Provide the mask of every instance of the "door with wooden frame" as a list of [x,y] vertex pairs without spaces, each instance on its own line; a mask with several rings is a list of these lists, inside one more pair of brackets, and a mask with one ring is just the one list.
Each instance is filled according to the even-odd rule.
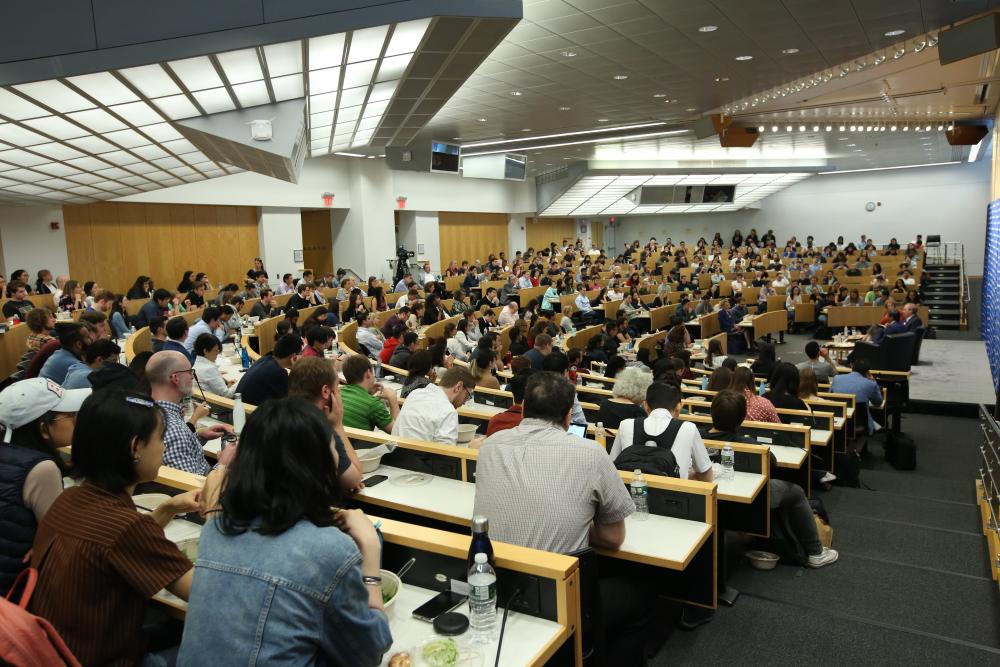
[[324,274],[333,272],[333,250],[331,218],[329,210],[302,210],[301,215],[301,226],[303,245],[303,254],[304,268],[311,269],[316,279],[322,278]]

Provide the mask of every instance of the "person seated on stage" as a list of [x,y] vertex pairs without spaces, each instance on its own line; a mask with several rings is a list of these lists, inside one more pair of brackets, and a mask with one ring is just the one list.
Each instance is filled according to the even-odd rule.
[[[489,516],[491,539],[541,550],[569,554],[590,546],[616,550],[625,539],[625,519],[634,512],[634,503],[607,454],[588,440],[567,433],[575,393],[573,385],[562,374],[542,372],[527,378],[522,421],[518,426],[488,436],[478,457],[474,513]],[[652,600],[648,582],[619,575],[600,580],[602,616],[609,652],[619,665],[641,665]],[[525,514],[524,507],[545,507],[547,511]]]
[[[431,383],[409,394],[392,427],[392,435],[447,444],[457,444],[459,416],[457,409],[465,404],[472,396],[475,385],[475,380],[466,368],[454,366],[443,374],[438,384]],[[478,437],[468,444],[471,448],[478,448],[484,437]]]
[[[805,565],[811,568],[820,568],[838,561],[839,553],[821,544],[810,504],[801,487],[796,484],[771,477],[770,483],[770,506],[772,511],[777,510],[786,513],[788,523],[807,555]],[[711,405],[712,427],[703,433],[705,439],[722,442],[757,442],[739,432],[740,426],[747,417],[747,403],[744,395],[737,391],[723,390],[714,397]],[[620,430],[616,442],[623,436]]]
[[347,427],[372,431],[378,428],[388,433],[392,430],[399,408],[396,392],[389,387],[385,387],[375,378],[371,363],[366,357],[359,354],[348,357],[343,363],[342,370],[345,382],[340,391],[344,414],[343,423]]
[[906,303],[903,307],[900,314],[899,320],[891,323],[886,326],[886,335],[890,335],[914,331],[924,325],[917,314],[918,306],[913,303]]
[[868,414],[868,433],[873,434],[879,425],[875,422],[872,412],[873,406],[880,406],[883,401],[882,391],[878,384],[873,378],[867,361],[863,359],[854,359],[852,363],[852,373],[836,375],[832,380],[829,392],[854,394],[856,398],[856,404],[867,404],[869,409]]

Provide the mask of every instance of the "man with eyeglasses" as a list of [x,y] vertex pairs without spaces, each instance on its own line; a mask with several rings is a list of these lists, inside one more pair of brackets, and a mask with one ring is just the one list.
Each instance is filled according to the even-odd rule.
[[181,404],[184,399],[193,395],[193,385],[196,381],[195,372],[185,355],[175,351],[161,351],[151,356],[144,372],[151,387],[152,399],[164,410],[165,416],[163,465],[201,475],[207,475],[211,468],[204,456],[203,443],[233,431],[231,426],[224,424],[218,424],[197,430],[196,421],[206,413],[203,408],[196,409],[189,423],[184,420]]
[[[459,419],[457,409],[470,400],[476,384],[475,380],[465,367],[453,366],[441,376],[439,384],[430,384],[409,393],[392,427],[392,435],[412,438],[446,444],[457,444]],[[484,438],[480,436],[469,443],[469,447],[478,448]]]

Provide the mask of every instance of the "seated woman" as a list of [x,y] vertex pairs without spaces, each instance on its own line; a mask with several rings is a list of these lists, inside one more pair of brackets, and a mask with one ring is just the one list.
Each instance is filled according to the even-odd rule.
[[753,372],[748,368],[741,366],[734,371],[732,383],[730,388],[743,394],[747,407],[747,418],[753,421],[778,423],[780,420],[771,402],[758,394]]
[[767,342],[761,342],[758,346],[758,356],[751,368],[753,374],[757,377],[761,377],[770,380],[770,376],[777,364],[775,345]]
[[701,363],[701,367],[707,370],[714,370],[722,366],[726,358],[726,355],[722,348],[721,341],[717,337],[709,340],[705,358]]
[[426,386],[434,382],[436,378],[436,374],[433,367],[431,351],[426,350],[419,350],[410,356],[407,367],[408,374],[399,393],[399,398],[406,398],[412,391]]
[[732,386],[733,370],[723,365],[715,369],[709,378],[707,390],[717,392],[728,389]]
[[470,365],[469,369],[473,377],[476,381],[476,386],[491,389],[495,389],[499,390],[501,388],[498,380],[492,373],[496,362],[496,354],[491,349],[480,349],[475,359]]
[[59,449],[71,445],[76,413],[91,389],[63,390],[42,378],[31,378],[9,385],[0,395],[0,442],[0,483],[11,491],[0,496],[0,515],[7,517],[7,531],[3,540],[5,547],[4,558],[0,560],[0,590],[7,591],[24,566],[23,558],[30,550],[39,524],[63,489],[63,477],[69,473],[69,468],[60,456]]
[[646,391],[653,380],[652,373],[637,367],[626,367],[617,373],[612,390],[612,397],[604,398],[601,402],[598,420],[607,428],[617,429],[623,420],[636,418],[643,419],[646,415],[642,405],[645,399]]
[[[804,401],[799,397],[800,381],[799,369],[793,364],[786,362],[779,362],[772,373],[768,392],[764,394],[765,398],[771,401],[775,408],[801,410],[810,410]],[[782,419],[787,423],[794,420],[802,421],[791,416],[786,416]]]
[[[72,439],[72,461],[84,483],[61,493],[40,522],[31,553],[31,565],[41,574],[28,610],[52,623],[76,658],[83,664],[141,664],[147,656],[143,627],[147,602],[163,588],[187,601],[194,570],[191,562],[163,532],[174,516],[200,509],[199,491],[190,491],[168,498],[149,513],[140,513],[130,497],[138,483],[155,481],[163,461],[165,420],[162,411],[150,398],[110,389],[91,395],[79,410]],[[162,664],[156,655],[145,664]],[[329,431],[323,447],[329,452]]]
[[510,341],[508,350],[511,356],[518,356],[523,354],[529,349],[523,332],[521,328],[517,326],[512,326],[508,333]]
[[199,385],[206,391],[229,398],[233,397],[235,390],[235,381],[224,379],[216,362],[223,346],[215,335],[208,333],[198,335],[193,347],[196,357],[194,367]]
[[232,463],[228,466],[218,503],[214,499],[219,472],[211,474],[206,492],[210,518],[202,530],[198,559],[178,662],[182,664],[277,662],[295,655],[304,664],[376,665],[393,641],[383,608],[380,574],[381,544],[375,528],[361,510],[330,510],[341,506],[336,457],[330,445],[333,435],[328,420],[317,407],[298,397],[268,401],[249,416]]

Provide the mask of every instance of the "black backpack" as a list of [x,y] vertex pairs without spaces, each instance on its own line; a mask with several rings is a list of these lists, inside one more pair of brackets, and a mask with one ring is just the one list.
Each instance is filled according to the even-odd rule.
[[[677,461],[670,450],[679,430],[684,422],[679,419],[672,419],[663,433],[658,436],[649,436],[645,433],[644,420],[636,419],[634,423],[634,432],[632,446],[626,446],[619,454],[614,463],[617,469],[631,471],[638,469],[644,473],[678,478],[680,476]],[[647,440],[653,440],[658,444],[654,447],[644,446]]]
[[903,433],[897,433],[887,430],[886,434],[885,451],[885,458],[896,470],[914,470],[916,467],[916,445],[912,438]]
[[856,450],[849,448],[847,452],[843,453],[836,453],[834,459],[834,469],[837,477],[833,484],[837,486],[842,486],[854,488],[858,488],[861,486],[860,477],[862,466],[862,455]]

